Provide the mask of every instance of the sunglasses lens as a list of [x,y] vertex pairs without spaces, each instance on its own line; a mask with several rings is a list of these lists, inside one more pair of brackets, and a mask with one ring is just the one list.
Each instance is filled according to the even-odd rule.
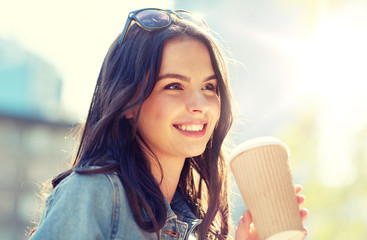
[[170,22],[170,18],[169,14],[159,10],[144,10],[142,11],[141,11],[136,14],[136,18],[140,21],[143,26],[150,29],[166,27],[168,26]]

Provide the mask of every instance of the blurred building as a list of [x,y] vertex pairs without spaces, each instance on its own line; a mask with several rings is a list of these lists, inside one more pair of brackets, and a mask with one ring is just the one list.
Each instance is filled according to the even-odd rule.
[[71,152],[71,141],[66,137],[70,135],[71,123],[62,119],[63,113],[60,103],[62,80],[52,65],[46,62],[35,55],[27,52],[20,48],[15,42],[0,40],[0,172],[0,239],[8,240],[27,239],[26,228],[30,225],[31,219],[35,213],[37,197],[43,182],[65,169]]

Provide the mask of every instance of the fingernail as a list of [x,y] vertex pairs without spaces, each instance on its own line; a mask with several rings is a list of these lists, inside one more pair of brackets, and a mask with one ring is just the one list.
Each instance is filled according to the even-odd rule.
[[303,216],[309,213],[308,209],[306,208],[302,208],[301,211],[301,213]]

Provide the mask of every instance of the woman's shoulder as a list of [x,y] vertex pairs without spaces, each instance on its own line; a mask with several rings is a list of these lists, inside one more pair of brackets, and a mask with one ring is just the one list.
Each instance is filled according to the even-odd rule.
[[115,191],[119,191],[115,188],[120,188],[119,179],[116,174],[96,173],[79,173],[73,172],[60,182],[55,188],[50,195],[57,195],[59,191],[64,193],[62,194],[70,197],[74,196],[75,197],[83,195],[104,195],[104,197],[109,196]]
[[92,189],[99,189],[103,186],[104,187],[110,188],[114,186],[116,181],[118,181],[118,178],[116,174],[98,173],[91,173],[85,172],[87,173],[82,173],[72,172],[71,174],[64,179],[57,185],[55,189],[62,188],[71,188],[69,189],[77,188],[78,191],[83,191],[83,189],[91,188]]
[[98,235],[103,236],[107,239],[112,238],[116,233],[116,228],[121,218],[119,213],[128,207],[126,199],[124,196],[123,188],[117,175],[113,174],[94,173],[92,174],[81,174],[73,172],[59,183],[51,193],[45,203],[45,207],[40,220],[38,228],[34,235],[34,239],[46,239],[52,235],[56,239],[85,239],[85,236],[90,236],[91,239]]
[[82,174],[73,172],[60,182],[52,191],[46,200],[46,207],[57,204],[58,205],[62,205],[77,206],[81,210],[86,207],[111,206],[115,204],[117,200],[117,193],[121,192],[122,187],[116,174],[95,173],[91,174]]
[[125,190],[117,174],[111,173],[81,173],[73,172],[58,184],[53,190],[46,201],[47,205],[52,203],[55,199],[65,202],[75,201],[76,205],[82,201],[84,205],[88,204],[96,206],[108,206],[122,208],[127,208],[128,202]]

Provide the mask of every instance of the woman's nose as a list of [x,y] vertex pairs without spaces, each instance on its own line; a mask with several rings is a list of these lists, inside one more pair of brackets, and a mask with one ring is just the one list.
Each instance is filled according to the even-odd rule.
[[195,91],[188,95],[187,103],[186,106],[187,106],[187,110],[192,113],[205,113],[208,109],[210,104],[207,98],[203,93],[202,91]]

